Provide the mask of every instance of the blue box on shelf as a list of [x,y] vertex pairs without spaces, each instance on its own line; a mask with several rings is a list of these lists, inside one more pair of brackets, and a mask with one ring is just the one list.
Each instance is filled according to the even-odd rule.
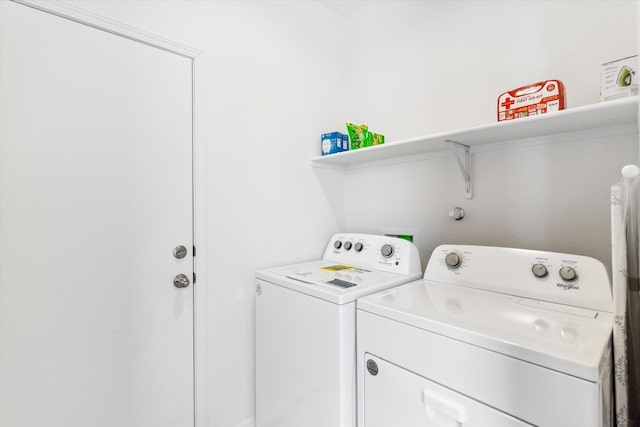
[[327,155],[336,153],[344,151],[348,151],[349,145],[349,139],[348,135],[338,132],[332,132],[330,133],[326,133],[321,135],[321,151],[322,155]]

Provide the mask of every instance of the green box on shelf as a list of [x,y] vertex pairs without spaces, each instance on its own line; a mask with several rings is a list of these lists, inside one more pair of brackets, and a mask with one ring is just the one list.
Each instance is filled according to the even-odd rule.
[[384,135],[375,133],[370,133],[371,137],[372,143],[371,145],[375,146],[376,145],[380,145],[384,144],[385,139]]
[[367,125],[358,125],[351,123],[347,122],[346,125],[350,141],[350,149],[352,150],[362,148],[367,146],[368,141],[370,146],[370,135]]
[[370,132],[367,125],[358,125],[347,122],[346,125],[350,140],[350,148],[351,150],[378,145],[384,144],[384,135]]

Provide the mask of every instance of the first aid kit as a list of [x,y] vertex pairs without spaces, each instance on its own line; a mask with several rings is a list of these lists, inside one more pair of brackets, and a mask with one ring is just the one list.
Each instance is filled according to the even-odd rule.
[[564,109],[565,107],[565,98],[564,87],[561,81],[557,80],[548,80],[520,87],[502,94],[498,98],[497,107],[497,115],[498,121],[510,120],[525,117],[543,114]]

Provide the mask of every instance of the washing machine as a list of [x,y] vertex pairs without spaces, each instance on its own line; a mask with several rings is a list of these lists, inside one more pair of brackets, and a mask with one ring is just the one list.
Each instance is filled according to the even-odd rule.
[[602,427],[611,424],[611,369],[612,299],[607,271],[599,261],[583,256],[518,249],[459,245],[442,245],[433,252],[422,280],[364,297],[358,301],[357,313],[358,379],[358,427],[501,427],[530,426],[559,427]]
[[414,244],[406,240],[386,236],[358,234],[337,234],[331,238],[321,260],[257,271],[256,278],[256,427],[355,427],[356,407],[355,393],[356,373],[356,298],[419,279],[422,275],[418,252]]

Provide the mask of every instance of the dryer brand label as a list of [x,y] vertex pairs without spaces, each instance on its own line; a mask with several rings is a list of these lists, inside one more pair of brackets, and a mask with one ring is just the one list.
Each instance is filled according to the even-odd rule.
[[561,288],[564,290],[578,290],[580,289],[579,284],[569,283],[560,283],[562,282],[558,283],[555,285],[559,288]]

